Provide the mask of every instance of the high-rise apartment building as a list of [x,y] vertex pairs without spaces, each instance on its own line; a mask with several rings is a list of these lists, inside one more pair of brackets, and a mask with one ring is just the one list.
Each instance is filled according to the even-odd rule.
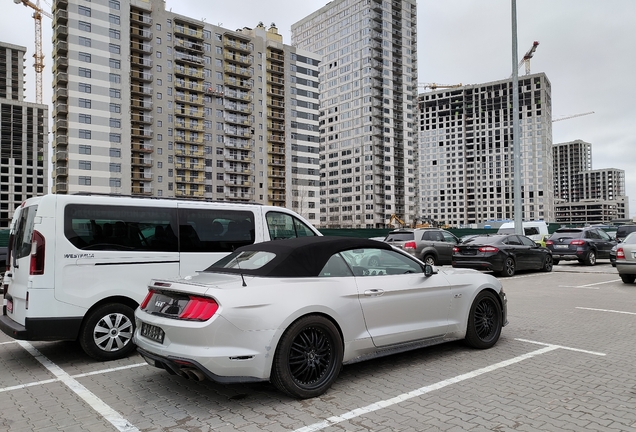
[[0,228],[8,228],[15,208],[28,198],[48,193],[48,106],[24,101],[25,72],[24,58],[26,51],[26,47],[0,42],[0,221]]
[[417,73],[416,0],[333,0],[322,8],[292,25],[292,45],[314,52],[322,56],[320,67],[320,226],[338,228],[373,228],[384,227],[394,214],[410,222],[418,212],[417,151],[415,131],[415,115],[417,104]]
[[167,11],[163,0],[56,0],[53,9],[54,16],[55,160],[54,191],[58,193],[91,192],[240,201],[253,201],[293,208],[313,222],[318,220],[319,185],[318,158],[318,73],[320,56],[284,44],[274,25],[230,30]]
[[[512,104],[512,79],[433,91],[419,95],[419,167],[421,203],[421,219],[456,226],[462,226],[497,220],[514,219],[514,184]],[[519,77],[519,102],[522,197],[522,220],[554,220],[554,203],[551,98],[551,85],[544,73]]]
[[592,169],[592,144],[580,140],[555,144],[553,148],[554,158],[555,216],[555,222],[570,224],[601,224],[610,222],[617,219],[626,219],[629,215],[628,199],[626,195],[624,170],[612,168]]

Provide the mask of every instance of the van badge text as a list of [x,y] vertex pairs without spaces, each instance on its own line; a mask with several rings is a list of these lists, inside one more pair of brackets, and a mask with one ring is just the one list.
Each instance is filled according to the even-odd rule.
[[92,253],[86,253],[82,254],[64,254],[64,258],[78,259],[83,258],[95,258],[95,255]]

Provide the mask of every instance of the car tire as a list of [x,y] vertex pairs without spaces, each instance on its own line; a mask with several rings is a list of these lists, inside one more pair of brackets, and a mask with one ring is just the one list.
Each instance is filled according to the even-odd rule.
[[378,267],[379,265],[379,259],[376,257],[373,256],[369,258],[367,264],[370,267]]
[[513,258],[509,257],[507,257],[504,261],[503,265],[503,269],[501,270],[500,275],[504,277],[510,277],[514,275],[515,273],[515,262]]
[[586,256],[584,261],[583,262],[584,264],[588,266],[592,266],[596,264],[596,253],[594,250],[590,250]]
[[430,254],[427,254],[423,259],[422,261],[426,264],[434,266],[435,264],[436,266],[436,260],[434,256]]
[[135,328],[134,309],[124,304],[110,303],[98,307],[87,316],[80,331],[79,342],[84,351],[91,357],[100,361],[108,361],[122,358],[128,356],[135,348],[132,339]]
[[559,259],[554,259],[553,257],[553,265],[558,265],[560,261]]
[[325,392],[337,378],[342,366],[343,352],[343,346],[340,334],[335,325],[327,318],[315,315],[310,315],[299,319],[286,330],[278,344],[272,367],[271,381],[282,392],[301,399],[317,397]]
[[495,294],[490,291],[482,291],[474,300],[469,312],[465,341],[470,347],[481,349],[486,349],[495,345],[499,338],[503,324],[501,306]]
[[628,284],[632,284],[634,283],[636,279],[636,275],[632,274],[619,274],[620,277],[623,283]]
[[543,265],[541,269],[544,272],[551,272],[553,269],[554,262],[551,256],[552,255],[546,255],[545,259],[544,260]]

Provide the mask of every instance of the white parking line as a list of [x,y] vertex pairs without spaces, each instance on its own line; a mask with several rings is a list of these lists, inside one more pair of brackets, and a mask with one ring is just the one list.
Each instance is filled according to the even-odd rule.
[[559,285],[558,287],[562,288],[574,288],[593,289],[597,290],[600,289],[594,286],[599,285],[613,283],[620,281],[620,279],[615,279],[617,280],[613,280],[600,282],[589,284],[584,285],[574,286]]
[[315,432],[345,421],[382,409],[445,387],[454,384],[464,381],[531,358],[559,349],[563,349],[590,354],[604,356],[604,353],[600,353],[557,345],[549,344],[521,339],[514,339],[519,341],[542,345],[546,347],[541,349],[470,372],[427,386],[397,396],[392,398],[374,403],[348,412],[341,415],[328,418],[320,422],[297,429],[293,432]]
[[37,360],[50,372],[66,385],[96,411],[115,427],[118,431],[125,432],[139,432],[139,430],[131,424],[118,413],[106,404],[100,399],[58,366],[52,362],[29,343],[28,342],[19,340],[18,343]]
[[635,312],[631,312],[612,310],[602,309],[592,308],[580,307],[576,307],[576,309],[588,310],[595,311],[608,312],[621,314],[636,315],[636,313]]

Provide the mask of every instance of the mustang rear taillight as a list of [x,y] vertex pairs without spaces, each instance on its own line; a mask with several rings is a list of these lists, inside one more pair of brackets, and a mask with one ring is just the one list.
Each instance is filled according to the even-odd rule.
[[584,245],[586,242],[583,240],[573,240],[569,243],[572,245],[578,245],[576,246]]
[[404,249],[409,249],[416,250],[416,242],[412,241],[405,242]]
[[498,248],[490,246],[483,246],[478,249],[481,252],[498,252],[499,250]]
[[625,259],[625,254],[623,249],[622,248],[618,248],[616,252],[616,259]]
[[144,311],[155,292],[154,290],[149,290],[148,293],[140,305],[140,309]]
[[218,309],[218,304],[213,299],[209,298],[191,296],[189,301],[179,316],[180,319],[188,320],[205,321],[211,318],[215,314]]
[[44,275],[45,255],[45,239],[43,235],[37,231],[34,230],[32,236],[32,250],[30,258],[30,275]]

